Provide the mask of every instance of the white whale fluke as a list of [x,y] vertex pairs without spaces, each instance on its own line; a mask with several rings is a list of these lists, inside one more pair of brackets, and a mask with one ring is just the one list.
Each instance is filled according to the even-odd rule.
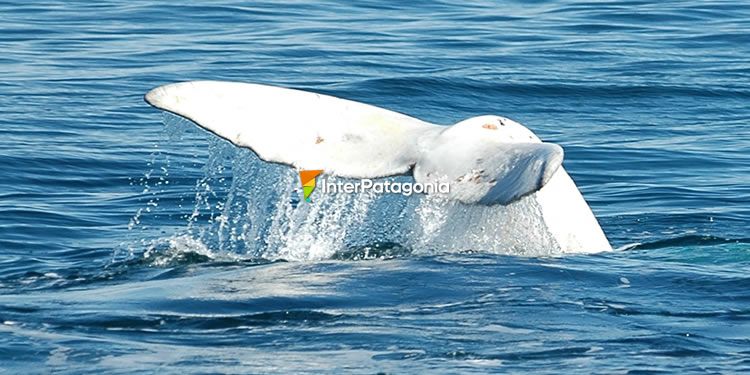
[[532,193],[541,209],[545,225],[563,252],[593,252],[611,250],[611,246],[590,209],[572,180],[561,166],[564,151],[556,144],[542,142],[536,135],[519,123],[500,116],[481,116],[468,119],[451,126],[441,126],[425,122],[409,116],[370,105],[310,92],[256,84],[213,81],[191,81],[160,86],[146,94],[145,99],[150,105],[186,118],[237,146],[249,148],[265,161],[287,164],[300,169],[323,169],[327,174],[355,178],[372,178],[411,173],[417,182],[449,182],[450,188],[447,198],[469,204],[506,205]]

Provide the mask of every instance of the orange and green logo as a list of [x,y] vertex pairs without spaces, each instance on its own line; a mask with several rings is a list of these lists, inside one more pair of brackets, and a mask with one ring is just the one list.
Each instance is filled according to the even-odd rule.
[[310,196],[315,189],[316,185],[316,180],[317,176],[321,174],[324,170],[300,170],[299,173],[303,191],[304,200],[308,202],[312,202]]

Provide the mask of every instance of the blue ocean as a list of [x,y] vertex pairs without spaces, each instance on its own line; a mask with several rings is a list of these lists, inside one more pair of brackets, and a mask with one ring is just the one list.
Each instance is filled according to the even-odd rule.
[[[0,361],[0,373],[550,373],[749,373],[750,367],[750,3],[735,1],[552,0],[548,1],[292,1],[288,2],[196,1],[182,4],[150,1],[9,1],[0,1]],[[522,229],[509,238],[429,241],[431,216],[456,232],[474,230],[477,218],[502,221],[502,210],[448,215],[423,208],[421,195],[381,201],[355,197],[329,202],[314,214],[304,212],[298,178],[292,168],[260,161],[250,150],[237,148],[183,119],[148,106],[142,96],[157,85],[199,79],[253,82],[306,90],[368,103],[439,124],[451,124],[476,115],[495,114],[514,119],[565,150],[564,165],[591,206],[615,251],[595,254],[561,255],[542,245],[519,253],[508,243],[532,241]]]

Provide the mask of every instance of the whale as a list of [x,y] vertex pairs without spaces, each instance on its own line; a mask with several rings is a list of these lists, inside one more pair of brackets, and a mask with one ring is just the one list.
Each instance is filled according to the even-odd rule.
[[357,179],[370,179],[410,174],[418,184],[449,184],[449,190],[439,192],[440,198],[466,205],[511,205],[522,199],[534,199],[539,207],[544,224],[562,253],[590,253],[613,250],[598,221],[573,180],[562,165],[565,152],[560,145],[543,141],[525,126],[511,119],[495,115],[476,116],[451,125],[434,124],[398,112],[351,100],[313,92],[254,83],[219,81],[189,81],[162,85],[151,90],[143,97],[149,105],[182,117],[239,147],[250,149],[261,159],[267,162],[284,164],[300,170],[321,170],[328,175]]

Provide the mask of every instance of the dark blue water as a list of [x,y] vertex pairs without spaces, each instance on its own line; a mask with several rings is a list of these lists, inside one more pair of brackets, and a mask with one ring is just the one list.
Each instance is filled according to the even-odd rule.
[[[149,1],[0,2],[0,364],[0,372],[320,373],[517,372],[737,373],[750,370],[750,10],[745,2],[610,1],[601,3],[559,0],[527,2],[401,2],[395,1],[251,3],[225,1],[170,5]],[[524,123],[543,139],[561,144],[566,150],[565,166],[579,185],[617,251],[605,254],[556,257],[514,255],[502,247],[417,249],[391,235],[407,235],[388,207],[352,222],[360,201],[341,208],[344,229],[320,232],[281,252],[289,181],[292,171],[259,163],[248,150],[236,150],[186,122],[164,116],[141,101],[144,93],[157,85],[192,79],[240,80],[306,89],[362,101],[446,125],[477,114],[500,114]],[[269,231],[254,231],[254,223],[266,223]]]

